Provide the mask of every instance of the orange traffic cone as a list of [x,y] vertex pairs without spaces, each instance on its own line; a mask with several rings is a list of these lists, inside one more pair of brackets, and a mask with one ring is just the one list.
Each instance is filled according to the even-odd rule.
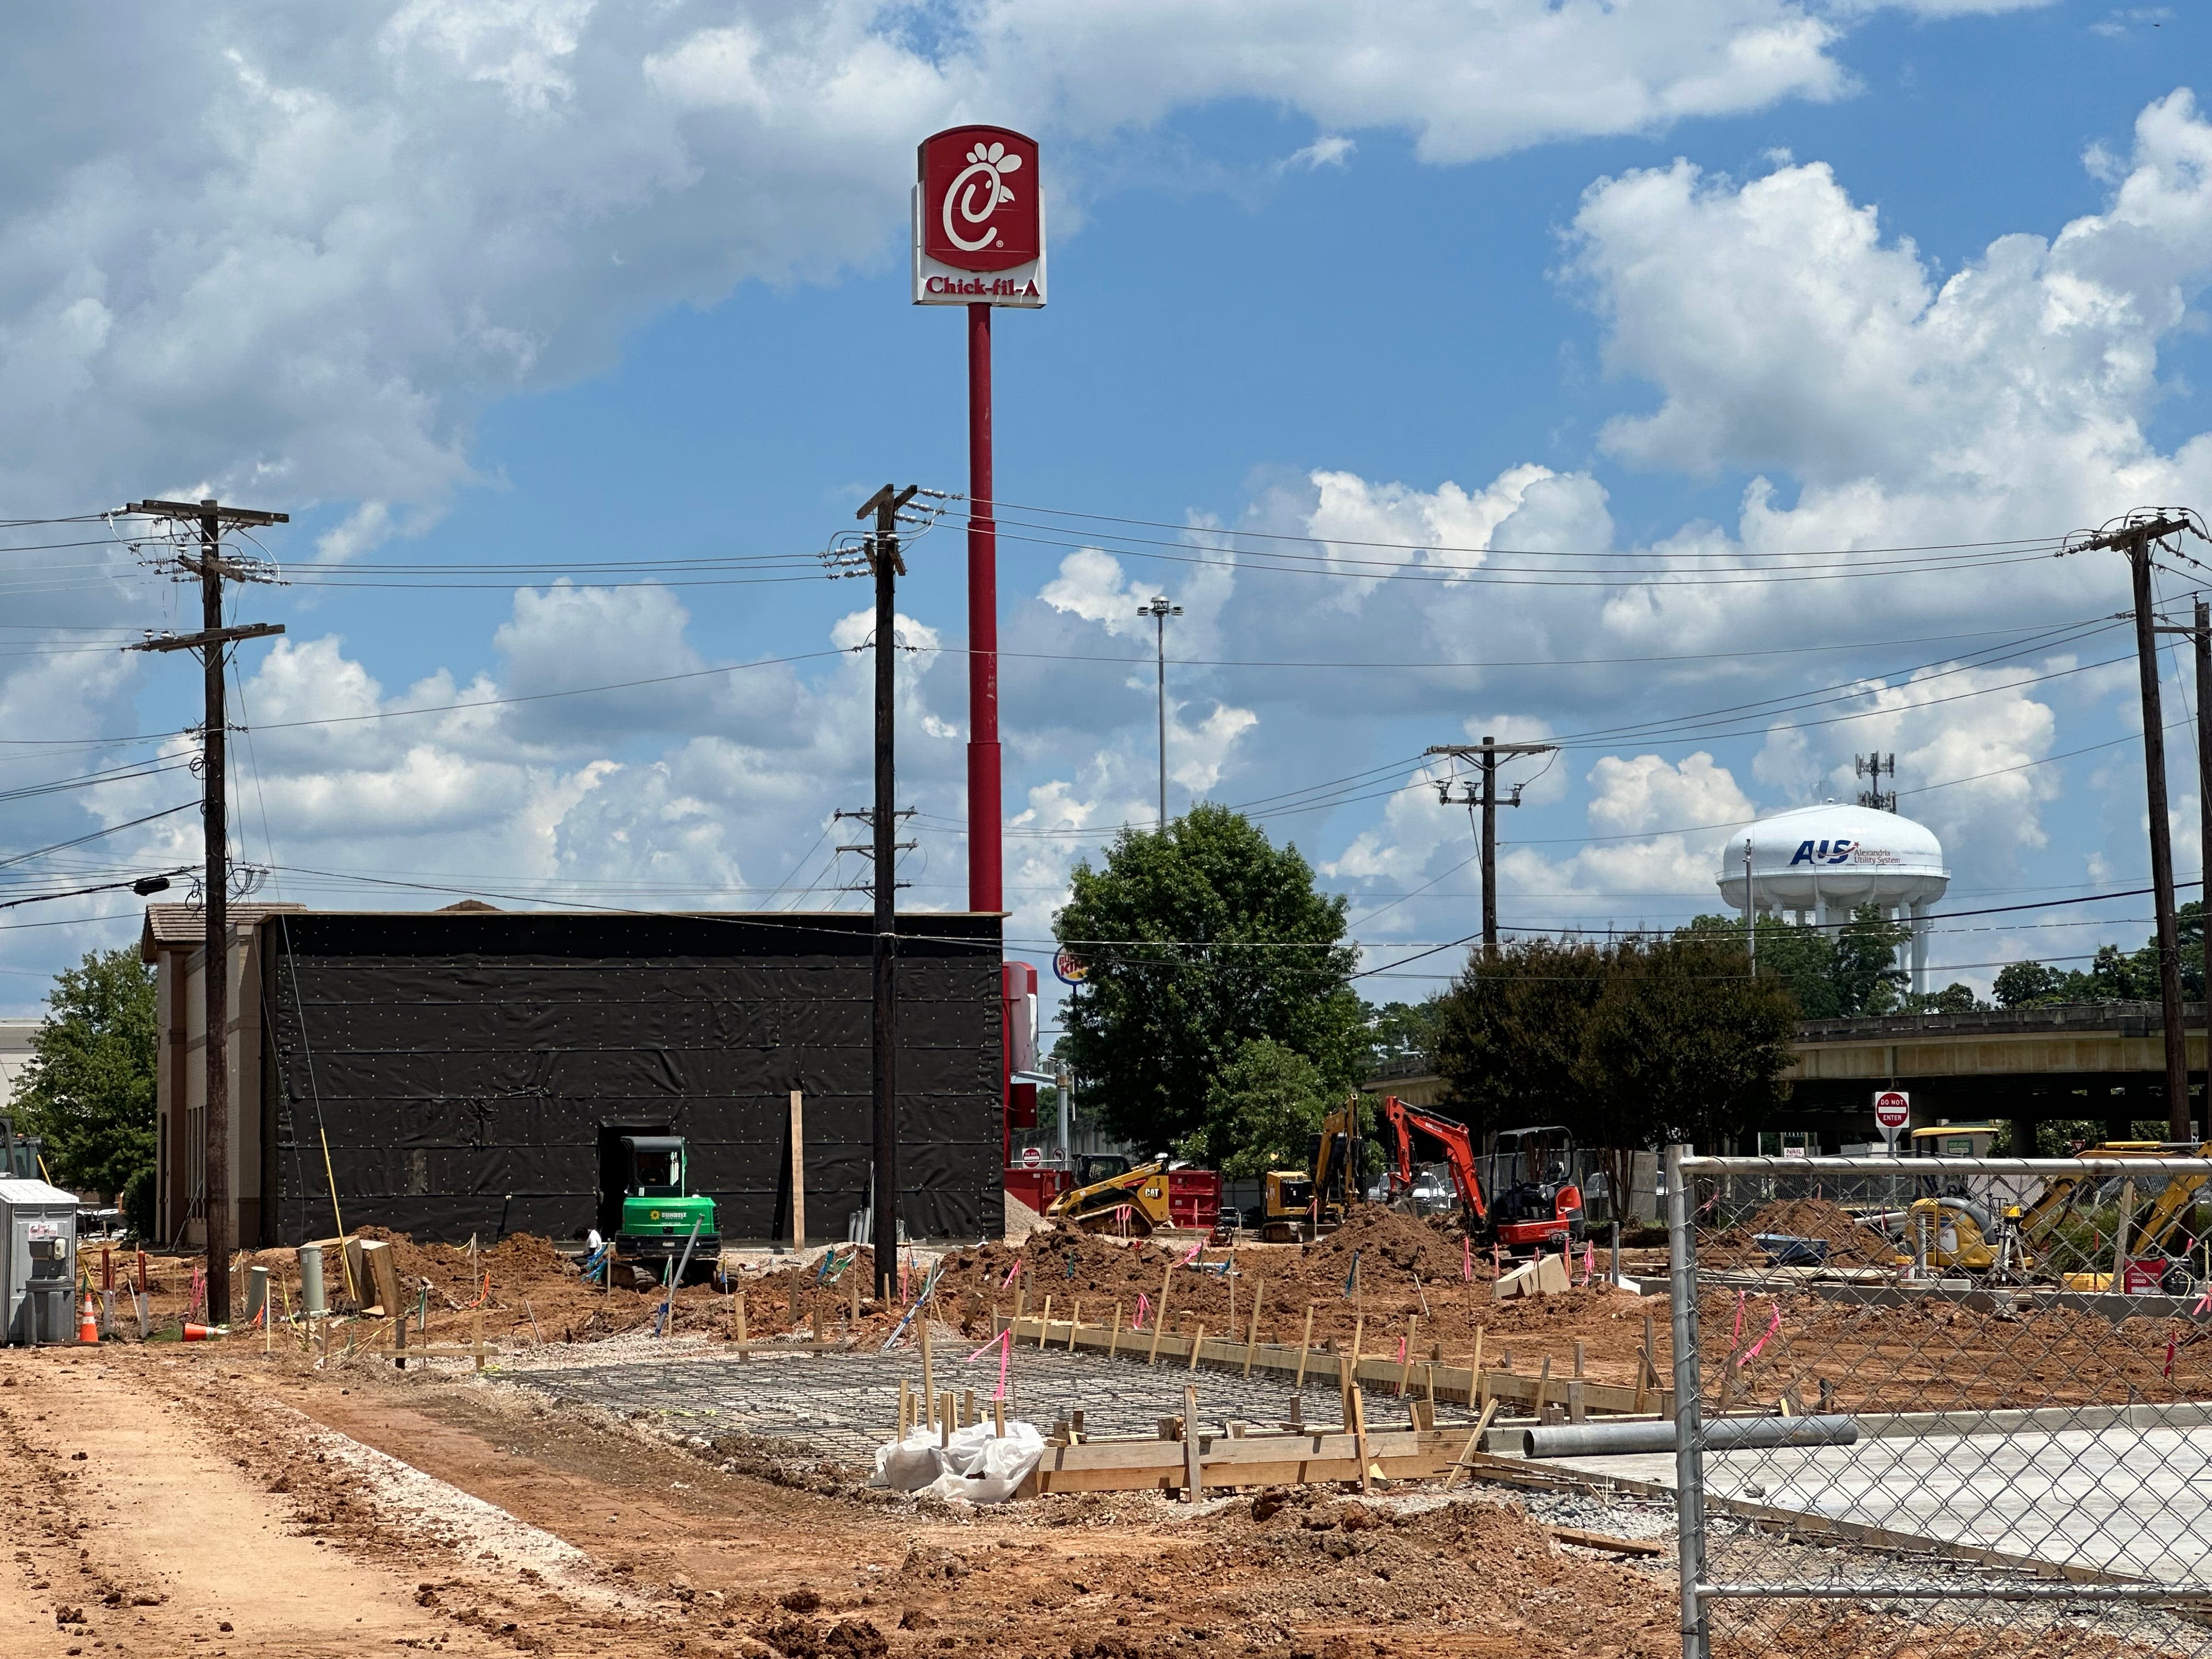
[[182,1328],[182,1340],[188,1342],[205,1340],[219,1334],[220,1328],[189,1322],[185,1322]]
[[88,1292],[82,1302],[80,1316],[79,1340],[82,1343],[95,1344],[100,1340],[96,1312],[91,1295]]

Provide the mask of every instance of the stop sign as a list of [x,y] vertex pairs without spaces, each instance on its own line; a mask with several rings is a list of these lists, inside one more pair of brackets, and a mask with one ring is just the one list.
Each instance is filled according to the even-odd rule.
[[1909,1121],[1910,1109],[1909,1096],[1903,1091],[1884,1091],[1877,1093],[1875,1099],[1875,1114],[1878,1126],[1886,1131],[1895,1131],[1904,1128]]

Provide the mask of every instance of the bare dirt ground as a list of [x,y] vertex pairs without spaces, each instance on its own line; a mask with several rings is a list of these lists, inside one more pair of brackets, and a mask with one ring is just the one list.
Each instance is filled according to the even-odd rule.
[[[1655,1659],[1676,1653],[1670,1559],[1622,1560],[1561,1542],[1511,1488],[1483,1486],[1444,1498],[1427,1486],[1366,1500],[1328,1488],[1275,1491],[1184,1507],[1152,1495],[1060,1498],[981,1513],[867,1492],[848,1469],[791,1460],[787,1449],[672,1440],[653,1426],[564,1410],[512,1383],[367,1364],[318,1372],[307,1355],[234,1343],[0,1352],[0,1653],[349,1656],[388,1651],[785,1659],[1403,1659],[1440,1654],[1492,1659]],[[2062,1640],[1934,1627],[1911,1632],[1911,1650],[1931,1658],[2141,1652],[2077,1631]],[[1896,1652],[1893,1632],[1808,1624],[1767,1653]],[[1644,1516],[1642,1535],[1665,1538],[1664,1514]]]

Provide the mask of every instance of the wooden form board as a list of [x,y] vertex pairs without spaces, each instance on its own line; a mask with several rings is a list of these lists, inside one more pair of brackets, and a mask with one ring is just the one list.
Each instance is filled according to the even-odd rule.
[[391,1317],[402,1316],[406,1310],[402,1302],[398,1274],[389,1245],[380,1241],[357,1241],[359,1257],[368,1281],[362,1290],[365,1303],[373,1297],[374,1310]]
[[[1196,1444],[1198,1469],[1206,1489],[1359,1480],[1362,1473],[1353,1435],[1340,1431],[1199,1436]],[[1191,1448],[1183,1441],[1154,1437],[1047,1445],[1039,1465],[1016,1494],[1021,1498],[1055,1492],[1184,1488]],[[1450,1468],[1465,1439],[1449,1430],[1420,1431],[1409,1430],[1370,1431],[1366,1436],[1369,1464],[1390,1479],[1429,1479]]]
[[[1486,1367],[1479,1386],[1472,1368],[1421,1361],[1413,1364],[1409,1393],[1425,1394],[1428,1374],[1432,1373],[1437,1399],[1473,1407],[1486,1397],[1507,1405],[1534,1403],[1540,1386],[1538,1376]],[[1572,1380],[1571,1386],[1588,1414],[1609,1416],[1653,1415],[1672,1418],[1673,1391],[1647,1389],[1640,1399],[1634,1385]],[[1280,1344],[1248,1344],[1226,1338],[1201,1338],[1196,1360],[1207,1365],[1242,1370],[1249,1358],[1253,1370],[1294,1376],[1299,1367],[1299,1348]],[[1048,1336],[1049,1346],[1107,1351],[1115,1334],[1111,1328],[1054,1321]],[[1362,1384],[1395,1389],[1405,1366],[1396,1359],[1362,1358],[1356,1370]],[[1158,1363],[1192,1365],[1192,1337],[1158,1333]],[[1307,1381],[1334,1379],[1341,1358],[1337,1353],[1319,1350],[1309,1352],[1305,1364]],[[1038,1319],[1008,1320],[1002,1314],[994,1320],[994,1332],[1012,1325],[1018,1347],[1048,1334]],[[1554,1378],[1545,1389],[1546,1402],[1565,1407],[1570,1402],[1570,1381]],[[1133,1352],[1127,1340],[1117,1345],[1118,1359],[1144,1364],[1152,1339],[1148,1332],[1143,1347]]]

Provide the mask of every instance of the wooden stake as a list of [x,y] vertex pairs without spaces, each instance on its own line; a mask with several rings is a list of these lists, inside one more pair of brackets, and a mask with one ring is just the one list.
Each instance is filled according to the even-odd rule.
[[1196,1504],[1202,1498],[1202,1480],[1200,1468],[1200,1444],[1198,1426],[1195,1385],[1186,1385],[1184,1391],[1183,1433],[1185,1471],[1184,1502]]
[[961,1425],[964,1427],[975,1425],[978,1419],[975,1389],[968,1389],[963,1391],[962,1404]]
[[1486,1336],[1486,1328],[1478,1324],[1474,1350],[1471,1363],[1471,1383],[1469,1404],[1478,1406],[1488,1401],[1488,1389],[1484,1373],[1484,1355]]
[[938,1416],[940,1446],[948,1445],[953,1429],[955,1395],[952,1390],[945,1390],[939,1398]]
[[1481,1438],[1498,1408],[1498,1401],[1491,1401],[1485,1405],[1464,1449],[1445,1480],[1444,1486],[1448,1489],[1455,1483],[1461,1470],[1468,1466],[1470,1460],[1479,1449]]
[[1106,1356],[1110,1359],[1115,1358],[1117,1352],[1119,1335],[1121,1334],[1123,1304],[1118,1301],[1115,1305],[1113,1322]]
[[1248,1377],[1250,1374],[1265,1294],[1266,1285],[1264,1277],[1256,1280],[1255,1290],[1247,1335],[1245,1358],[1243,1375]]
[[1080,1326],[1081,1301],[1078,1297],[1073,1305],[1073,1311],[1071,1316],[1071,1328],[1067,1344],[1067,1351],[1072,1353],[1075,1351]]
[[[472,1344],[474,1357],[474,1370],[480,1375],[485,1368],[485,1354],[483,1328],[483,1311],[480,1307],[474,1311],[472,1317]],[[404,1316],[398,1322],[404,1330]]]
[[1146,1364],[1150,1365],[1156,1364],[1161,1336],[1165,1325],[1169,1291],[1174,1264],[1171,1257],[1164,1275],[1158,1305],[1154,1310],[1155,1322]]
[[1205,1334],[1205,1326],[1201,1323],[1196,1327],[1196,1334],[1191,1344],[1187,1370],[1194,1371],[1200,1355]]
[[746,1296],[741,1292],[734,1296],[735,1336],[738,1349],[738,1357],[741,1361],[749,1360]]
[[861,1286],[860,1276],[852,1267],[848,1267],[848,1323],[856,1326],[860,1317]]
[[993,1403],[994,1437],[1004,1438],[1005,1435],[1005,1401],[995,1399]]
[[1648,1314],[1644,1316],[1644,1340],[1639,1348],[1635,1413],[1641,1416],[1646,1410],[1650,1381],[1656,1370],[1652,1352],[1653,1336],[1653,1318]]
[[1364,1316],[1356,1316],[1353,1342],[1348,1354],[1340,1353],[1339,1360],[1342,1417],[1347,1429],[1352,1425],[1356,1401],[1360,1392],[1358,1376],[1364,1338]]
[[1396,1397],[1404,1398],[1409,1385],[1419,1319],[1419,1315],[1409,1317],[1409,1327],[1406,1342],[1405,1354],[1396,1390]]
[[1053,1297],[1048,1294],[1045,1297],[1040,1319],[1040,1330],[1037,1346],[1041,1351],[1045,1347],[1048,1332],[1051,1316]]
[[1542,1424],[1551,1367],[1551,1357],[1546,1353],[1542,1360],[1536,1388],[1533,1413],[1539,1425]]
[[1310,1349],[1314,1313],[1314,1304],[1310,1301],[1306,1306],[1304,1328],[1294,1388],[1302,1391]]
[[1364,1412],[1364,1395],[1355,1384],[1351,1395],[1352,1420],[1355,1447],[1359,1466],[1359,1480],[1363,1492],[1372,1491],[1372,1480]]
[[1578,1380],[1584,1378],[1585,1356],[1585,1340],[1577,1338],[1574,1343],[1573,1376]]
[[794,1254],[802,1256],[805,1247],[804,1129],[803,1125],[803,1094],[795,1089],[789,1091],[790,1170],[792,1190],[793,1241]]
[[[933,1388],[934,1384],[933,1359],[929,1321],[926,1316],[917,1316],[923,1372],[922,1389],[926,1409],[933,1409]],[[1012,1344],[1009,1337],[1009,1349]]]

